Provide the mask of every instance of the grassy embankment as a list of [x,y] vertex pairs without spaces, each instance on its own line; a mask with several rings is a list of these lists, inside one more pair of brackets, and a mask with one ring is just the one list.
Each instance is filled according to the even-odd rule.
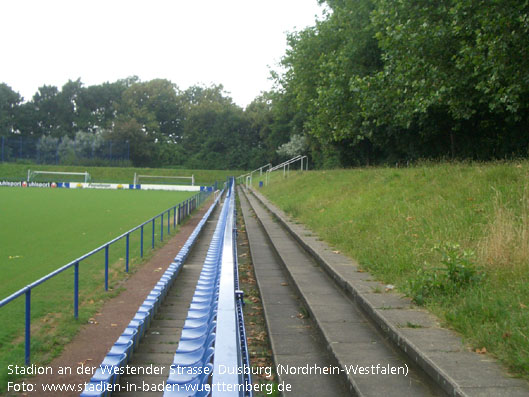
[[[28,169],[32,170],[51,171],[74,172],[89,172],[92,182],[107,183],[118,183],[129,184],[133,183],[135,173],[142,175],[171,176],[189,176],[194,175],[196,185],[210,185],[217,181],[221,182],[225,181],[228,176],[237,176],[245,172],[244,171],[228,170],[195,170],[175,169],[165,168],[161,169],[151,168],[131,168],[109,167],[96,167],[74,166],[52,165],[18,164],[16,163],[0,163],[0,180],[15,181],[27,180]],[[179,184],[190,184],[188,180],[182,180]],[[61,182],[63,177],[55,177],[56,181]],[[153,182],[146,181],[145,183],[160,183],[160,180]],[[174,180],[170,183],[176,183]]]
[[512,372],[529,379],[529,162],[520,163],[423,165],[404,169],[377,168],[323,171],[297,172],[284,179],[281,171],[273,175],[270,185],[262,188],[262,192],[289,214],[312,229],[318,236],[342,252],[357,260],[362,268],[370,272],[379,280],[390,283],[439,316],[446,325],[460,332],[471,348],[490,352],[506,364]]

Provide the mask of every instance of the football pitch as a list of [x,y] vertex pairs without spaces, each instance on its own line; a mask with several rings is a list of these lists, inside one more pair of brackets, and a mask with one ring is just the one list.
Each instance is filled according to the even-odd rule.
[[[126,190],[12,188],[3,187],[0,191],[0,300],[18,290],[160,213],[192,196],[196,192],[181,192]],[[69,269],[34,289],[32,293],[32,320],[32,333],[37,338],[31,343],[42,343],[53,352],[54,346],[61,344],[62,337],[68,338],[70,331],[50,339],[44,338],[40,341],[38,335],[50,328],[56,328],[59,323],[73,322],[73,269]],[[86,321],[94,312],[94,302],[100,301],[104,292],[104,250],[80,263],[80,322]],[[24,296],[0,308],[0,348],[15,341],[19,342],[23,334],[24,314]],[[110,290],[114,289],[124,276],[125,238],[111,246],[109,250],[110,274]],[[140,233],[135,232],[130,237],[131,272],[140,261],[139,249]],[[146,224],[144,246],[145,256],[150,255],[152,230],[151,226]],[[156,244],[160,241],[160,221],[158,218],[154,232]],[[23,358],[23,349],[18,345],[16,356],[8,359],[13,362]],[[0,363],[9,357],[0,357]],[[165,225],[164,235],[168,232]],[[167,216],[163,221],[167,225]]]

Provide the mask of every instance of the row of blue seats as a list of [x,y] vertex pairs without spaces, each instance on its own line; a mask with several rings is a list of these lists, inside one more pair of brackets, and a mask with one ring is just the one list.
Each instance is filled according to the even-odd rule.
[[117,369],[129,363],[135,350],[154,316],[187,258],[199,235],[220,199],[221,193],[195,228],[168,268],[140,306],[136,314],[107,354],[85,388],[81,395],[83,397],[106,397],[110,395],[115,385],[119,382],[119,378]]
[[178,346],[176,350],[164,393],[164,397],[202,396],[209,396],[209,391],[206,386],[213,371],[212,361],[214,352],[215,335],[221,261],[225,227],[229,209],[229,198],[232,193],[230,189],[225,200],[220,217],[213,235],[199,279],[196,287],[184,325]]

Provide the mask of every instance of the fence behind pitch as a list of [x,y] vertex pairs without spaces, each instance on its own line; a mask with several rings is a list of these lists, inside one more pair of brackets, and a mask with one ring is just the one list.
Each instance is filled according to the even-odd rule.
[[39,148],[39,139],[30,137],[16,136],[0,136],[0,162],[32,161],[39,164],[64,164],[70,162],[74,157],[76,162],[84,160],[104,160],[110,162],[117,162],[128,161],[130,156],[130,149],[128,141],[116,142],[118,141],[105,141],[97,147],[82,146],[79,144],[73,147],[68,151],[61,151],[60,145],[45,150]]

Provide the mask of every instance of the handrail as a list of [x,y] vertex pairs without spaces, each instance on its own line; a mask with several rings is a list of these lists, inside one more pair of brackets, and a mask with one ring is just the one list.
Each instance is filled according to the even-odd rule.
[[251,177],[255,172],[260,171],[260,175],[262,175],[263,168],[272,167],[272,163],[268,163],[264,165],[250,172],[241,175],[236,178],[238,180],[243,178],[249,176]]
[[[155,225],[156,219],[160,218],[160,240],[163,241],[163,232],[165,228],[164,221],[164,215],[167,214],[167,230],[170,234],[170,219],[171,211],[174,211],[173,220],[173,231],[182,220],[198,207],[211,192],[208,188],[199,192],[193,196],[171,207],[146,221],[85,254],[77,258],[65,265],[29,284],[0,301],[0,308],[4,306],[22,295],[26,295],[25,316],[25,361],[28,366],[30,362],[30,344],[31,302],[31,290],[50,279],[70,268],[75,267],[74,286],[74,317],[78,319],[79,293],[79,266],[80,262],[100,251],[105,250],[105,290],[108,290],[109,272],[109,262],[108,251],[110,246],[121,239],[126,238],[126,254],[125,271],[128,272],[129,268],[129,246],[130,234],[141,228],[141,239],[140,256],[143,257],[144,235],[144,227],[148,224],[152,224],[152,248],[154,248]],[[178,219],[177,216],[177,207],[178,209]]]
[[[298,160],[299,160],[299,158],[303,156],[299,155],[298,155],[286,161],[273,167],[266,172],[271,172],[276,170]],[[305,155],[304,157],[306,157]]]
[[[286,177],[288,172],[289,174],[290,168],[290,164],[292,164],[298,161],[302,162],[301,163],[301,171],[303,171],[304,170],[304,162],[303,162],[306,158],[306,167],[305,169],[308,170],[308,156],[304,155],[298,155],[286,161],[273,167],[267,170],[265,176],[265,184],[268,185],[270,178],[271,172],[275,171],[278,169],[283,168],[284,177],[285,175]],[[288,166],[288,171],[287,169]]]

